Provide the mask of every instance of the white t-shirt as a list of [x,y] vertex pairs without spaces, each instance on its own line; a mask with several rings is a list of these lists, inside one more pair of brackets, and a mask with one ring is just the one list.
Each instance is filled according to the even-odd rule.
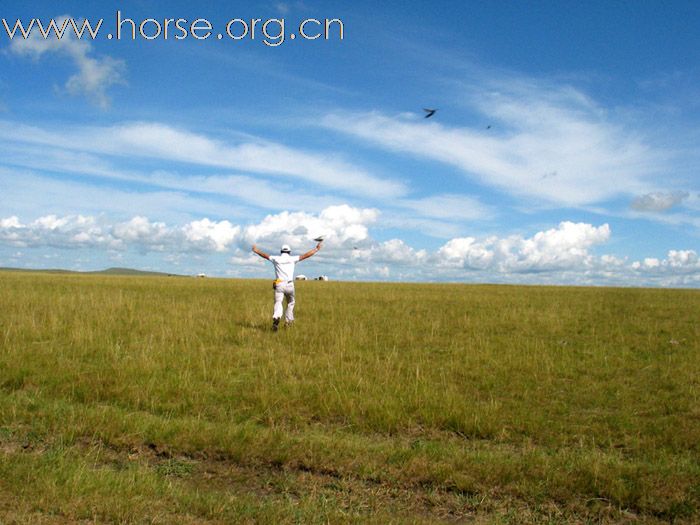
[[284,281],[294,281],[294,272],[295,264],[299,261],[300,257],[298,256],[292,256],[287,253],[283,253],[280,255],[270,256],[269,259],[273,264],[275,269],[276,279]]

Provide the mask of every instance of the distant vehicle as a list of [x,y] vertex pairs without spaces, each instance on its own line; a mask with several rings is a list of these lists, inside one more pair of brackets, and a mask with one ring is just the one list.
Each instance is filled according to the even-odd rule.
[[308,277],[302,274],[303,275],[297,275],[295,279],[296,280],[302,281],[306,281]]
[[317,280],[322,281],[327,281],[329,280],[328,276],[324,275],[320,275],[322,276],[317,277]]
[[195,277],[200,278],[205,278],[206,276],[206,274],[202,273],[200,273]]

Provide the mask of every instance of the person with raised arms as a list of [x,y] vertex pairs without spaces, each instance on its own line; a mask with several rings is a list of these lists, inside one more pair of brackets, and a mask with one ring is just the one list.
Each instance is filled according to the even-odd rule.
[[[295,292],[294,281],[294,272],[296,263],[308,258],[315,254],[321,249],[322,241],[319,241],[315,248],[299,256],[292,256],[290,246],[285,244],[281,247],[280,255],[270,255],[258,249],[255,243],[252,247],[252,251],[261,257],[272,262],[275,272],[275,279],[273,283],[274,296],[273,319],[272,330],[277,332],[283,313],[285,316],[285,325],[290,326],[294,321]],[[283,299],[286,299],[286,311],[283,312]]]

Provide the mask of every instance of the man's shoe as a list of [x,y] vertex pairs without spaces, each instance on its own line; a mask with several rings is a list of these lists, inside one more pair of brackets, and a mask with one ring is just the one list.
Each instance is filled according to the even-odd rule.
[[272,329],[273,331],[277,331],[279,327],[280,318],[273,318],[273,322]]

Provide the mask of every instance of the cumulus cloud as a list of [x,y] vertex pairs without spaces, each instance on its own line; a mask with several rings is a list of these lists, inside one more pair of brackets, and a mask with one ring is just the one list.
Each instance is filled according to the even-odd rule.
[[174,226],[142,216],[135,216],[126,221],[112,223],[104,217],[76,215],[65,216],[47,215],[28,223],[21,222],[17,215],[0,219],[0,242],[17,246],[70,248],[91,247],[103,247],[111,249],[134,249],[141,252],[222,252],[237,248],[247,252],[253,242],[267,243],[276,248],[283,243],[291,244],[295,249],[306,247],[319,235],[325,235],[327,246],[338,247],[363,241],[369,238],[368,225],[374,222],[378,215],[378,210],[355,208],[345,205],[327,207],[318,214],[299,212],[285,212],[267,216],[257,224],[235,225],[227,220],[215,221],[208,218],[192,221],[180,226]]
[[569,270],[590,267],[595,259],[588,251],[592,246],[606,242],[610,236],[610,229],[607,224],[597,227],[584,223],[561,222],[557,228],[537,233],[531,237],[512,236],[504,238],[490,237],[483,240],[477,240],[473,237],[452,239],[437,251],[438,264],[483,270],[491,268],[503,272],[530,272],[554,270]]
[[378,273],[385,276],[389,273],[388,265],[413,266],[419,266],[427,261],[428,255],[427,250],[416,250],[400,239],[390,239],[388,241],[373,243],[366,247],[353,247],[350,258],[353,262],[360,263],[370,263],[379,265],[381,269]]
[[[69,58],[78,70],[75,74],[71,75],[66,82],[65,87],[68,92],[75,95],[84,94],[100,107],[105,108],[111,103],[106,91],[113,85],[124,83],[125,64],[123,60],[118,60],[108,56],[97,57],[93,56],[92,45],[87,37],[80,39],[76,37],[69,22],[74,20],[69,16],[63,15],[53,19],[58,29],[65,29],[62,38],[58,39],[54,33],[45,39],[35,27],[28,39],[17,36],[12,40],[9,48],[11,52],[21,56],[25,56],[39,60],[45,55],[52,54]],[[75,21],[77,28],[81,28],[81,23]]]
[[133,245],[138,247],[142,251],[148,251],[152,250],[163,251],[168,247],[174,247],[177,234],[176,230],[169,228],[164,222],[151,222],[147,217],[137,216],[126,222],[116,224],[112,229],[112,235],[119,245]]
[[240,227],[232,225],[228,220],[217,222],[206,219],[191,222],[182,229],[186,240],[195,244],[199,244],[204,248],[212,248],[216,251],[225,251],[230,244],[236,239],[240,231]]
[[609,241],[611,234],[609,226],[563,221],[556,227],[526,236],[455,237],[433,251],[414,248],[401,238],[379,241],[373,238],[369,229],[378,222],[378,210],[341,205],[327,207],[319,213],[285,212],[267,216],[259,222],[245,225],[205,218],[180,225],[171,225],[140,216],[119,222],[110,222],[107,218],[77,215],[63,216],[47,215],[25,223],[16,216],[0,218],[0,245],[10,246],[15,254],[18,248],[46,248],[103,250],[123,253],[160,253],[164,260],[175,260],[186,254],[227,254],[231,270],[235,275],[259,275],[262,261],[250,252],[250,244],[257,243],[264,249],[274,253],[282,243],[289,243],[297,254],[311,247],[315,236],[325,234],[328,242],[312,264],[322,265],[325,273],[344,279],[387,279],[441,281],[475,281],[552,284],[602,284],[682,286],[700,285],[700,258],[695,250],[670,250],[665,258],[649,257],[631,263],[614,255],[596,255],[593,249]]
[[79,215],[59,217],[55,215],[47,215],[25,224],[16,216],[0,219],[0,242],[16,246],[35,248],[46,247],[67,249],[76,248],[103,248],[113,250],[123,250],[131,248],[143,253],[154,251],[161,252],[223,251],[234,241],[240,229],[231,225],[228,221],[217,222],[206,219],[191,222],[179,227],[169,226],[162,222],[152,222],[147,217],[136,216],[127,221],[111,224],[106,218]]
[[509,277],[515,282],[527,281],[527,274],[551,274],[553,282],[565,273],[601,271],[606,267],[618,268],[624,265],[624,261],[610,255],[599,257],[591,252],[592,247],[605,243],[609,239],[611,231],[608,225],[595,226],[584,223],[563,222],[556,228],[539,232],[530,237],[516,236],[501,237],[493,236],[484,238],[468,237],[453,238],[433,252],[415,249],[401,239],[392,239],[380,242],[368,237],[363,237],[361,242],[341,243],[327,254],[329,264],[338,264],[337,272],[344,277],[391,278],[418,280],[461,280],[467,277],[479,276],[483,279]]
[[379,210],[367,208],[355,208],[348,205],[328,206],[318,214],[311,214],[304,212],[285,212],[267,216],[258,224],[246,226],[243,231],[242,237],[247,244],[254,242],[267,243],[278,245],[285,243],[296,249],[301,247],[319,236],[325,236],[327,247],[344,246],[363,241],[369,238],[368,226],[376,221],[379,215]]
[[21,224],[16,216],[13,216],[8,218],[0,219],[0,229],[5,230],[9,230],[15,228],[20,228]]
[[678,205],[690,196],[689,192],[681,191],[674,191],[672,192],[654,192],[639,196],[634,199],[631,204],[631,208],[638,211],[647,212],[664,212]]
[[694,250],[670,250],[665,259],[651,258],[645,258],[641,261],[636,261],[632,263],[631,267],[638,272],[646,272],[658,274],[673,273],[696,273],[700,272],[700,259]]
[[478,241],[473,237],[467,237],[465,238],[456,238],[449,241],[438,250],[439,264],[442,266],[453,266],[459,268],[484,269],[488,268],[494,260],[495,252],[489,247],[499,239],[491,238],[483,242]]
[[633,275],[628,279],[647,284],[664,286],[687,287],[700,287],[700,258],[695,250],[669,250],[665,258],[648,257],[638,261],[634,261],[629,267]]
[[26,246],[31,247],[41,246],[60,247],[116,246],[115,240],[98,222],[94,217],[80,215],[60,217],[53,215],[48,215],[39,218],[28,224],[23,224],[18,217],[14,216],[0,220],[0,240],[13,245],[22,247]]
[[667,259],[668,263],[671,267],[696,268],[700,267],[700,261],[697,253],[693,250],[669,250]]

